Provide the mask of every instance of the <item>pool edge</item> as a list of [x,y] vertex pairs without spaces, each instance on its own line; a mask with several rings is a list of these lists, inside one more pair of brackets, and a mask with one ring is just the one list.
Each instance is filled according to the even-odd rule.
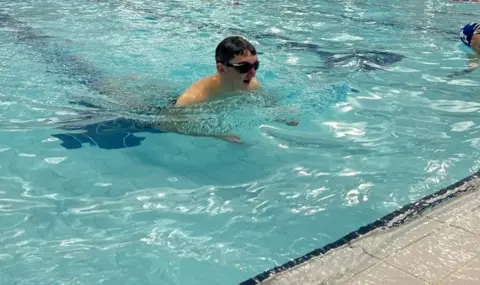
[[337,240],[322,247],[311,251],[302,256],[287,262],[281,265],[267,270],[251,278],[239,283],[239,285],[257,285],[270,278],[283,272],[291,269],[305,263],[315,257],[319,256],[345,245],[358,238],[379,228],[389,229],[399,227],[408,222],[414,220],[426,211],[430,210],[453,199],[468,193],[479,191],[477,187],[460,187],[470,182],[480,178],[480,169],[470,175],[438,191],[406,205],[401,208],[390,213],[356,230],[349,233]]

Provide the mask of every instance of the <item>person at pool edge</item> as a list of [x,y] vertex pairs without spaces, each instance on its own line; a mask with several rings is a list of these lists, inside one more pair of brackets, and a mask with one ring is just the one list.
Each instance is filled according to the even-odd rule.
[[[222,98],[235,91],[252,91],[258,89],[261,85],[255,76],[260,64],[255,47],[247,40],[239,36],[230,36],[221,41],[217,46],[215,51],[216,69],[216,73],[201,79],[195,82],[186,89],[183,94],[178,97],[174,106],[188,106]],[[228,134],[221,134],[211,136],[233,142],[241,142],[240,138],[234,135]],[[285,124],[292,126],[297,125],[298,121],[292,121],[276,120]]]

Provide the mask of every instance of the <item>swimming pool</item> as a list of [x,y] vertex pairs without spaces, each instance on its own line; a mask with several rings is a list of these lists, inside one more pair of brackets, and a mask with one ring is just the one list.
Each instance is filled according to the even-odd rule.
[[[0,33],[0,128],[0,272],[5,284],[133,284],[235,284],[330,242],[410,202],[432,193],[480,168],[478,72],[448,80],[446,76],[465,67],[468,53],[456,38],[462,25],[475,20],[475,4],[427,1],[322,1],[313,5],[308,1],[255,3],[241,0],[238,7],[227,1],[99,1],[85,0],[74,3],[57,0],[40,4],[34,1],[3,3]],[[134,99],[160,103],[176,94],[193,81],[214,71],[213,52],[220,39],[233,33],[243,35],[253,41],[259,51],[262,64],[258,74],[267,91],[281,99],[284,104],[301,110],[299,126],[289,127],[265,121],[261,109],[235,120],[228,116],[231,128],[246,141],[242,146],[215,140],[152,132],[145,128],[133,133],[130,119],[115,121],[119,113],[125,116]],[[141,97],[100,95],[90,81],[105,77],[111,85]],[[78,120],[91,127],[73,131],[59,128],[64,121]],[[94,111],[70,102],[83,101],[106,105],[106,110]]]

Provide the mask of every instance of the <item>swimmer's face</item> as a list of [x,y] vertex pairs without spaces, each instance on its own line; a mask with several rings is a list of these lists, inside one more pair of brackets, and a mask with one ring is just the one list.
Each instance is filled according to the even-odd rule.
[[243,54],[237,55],[226,64],[218,67],[218,70],[231,80],[241,82],[244,84],[249,84],[251,80],[255,77],[257,68],[259,67],[258,57],[256,55],[252,55],[249,50],[245,50]]

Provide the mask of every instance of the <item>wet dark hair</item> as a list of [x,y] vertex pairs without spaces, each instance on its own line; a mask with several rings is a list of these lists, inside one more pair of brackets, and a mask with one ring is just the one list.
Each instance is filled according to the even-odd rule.
[[256,50],[254,46],[250,42],[243,38],[239,36],[232,36],[226,38],[219,43],[216,49],[215,54],[215,58],[217,63],[222,63],[224,64],[228,62],[237,55],[243,54],[244,50],[249,50],[252,55],[256,55]]

